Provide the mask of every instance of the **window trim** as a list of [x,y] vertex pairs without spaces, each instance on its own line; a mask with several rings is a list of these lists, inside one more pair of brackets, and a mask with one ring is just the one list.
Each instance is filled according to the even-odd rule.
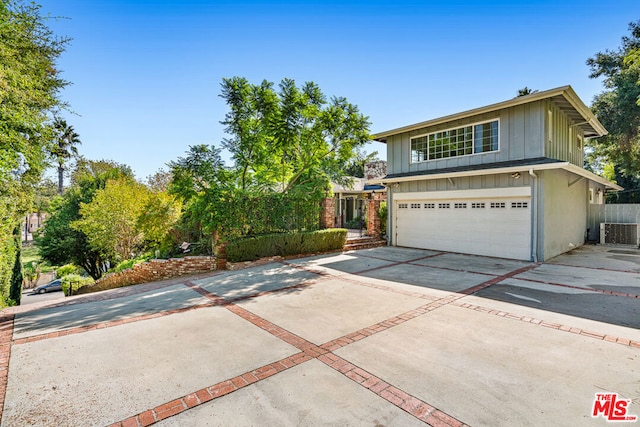
[[[455,158],[467,157],[491,153],[495,153],[500,152],[501,147],[500,128],[501,130],[500,121],[500,116],[492,119],[475,122],[425,133],[420,134],[409,137],[409,164],[417,164]],[[472,143],[471,147],[473,152],[475,150],[475,146],[474,142],[475,138],[475,126],[493,122],[497,122],[498,126],[498,146],[496,150],[477,153],[467,154],[443,158],[421,160],[417,161],[413,161],[412,151],[412,140],[415,139],[425,137],[427,138],[427,156],[429,151],[428,142],[428,136],[438,133],[456,130],[467,127],[472,127]]]

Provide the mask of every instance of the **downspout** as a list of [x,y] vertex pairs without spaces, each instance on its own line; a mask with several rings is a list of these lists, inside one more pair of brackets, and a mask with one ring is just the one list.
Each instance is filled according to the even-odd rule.
[[394,220],[395,209],[393,199],[393,192],[392,185],[386,185],[387,191],[387,245],[396,245],[395,225]]
[[537,252],[538,242],[537,238],[538,232],[538,208],[537,197],[538,177],[535,173],[531,167],[529,170],[529,175],[533,178],[532,183],[531,206],[532,211],[531,212],[532,217],[531,250],[532,250],[531,257],[532,262],[538,262],[537,257]]

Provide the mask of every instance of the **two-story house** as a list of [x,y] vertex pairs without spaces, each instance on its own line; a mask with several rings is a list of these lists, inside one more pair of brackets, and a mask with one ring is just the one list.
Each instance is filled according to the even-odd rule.
[[587,230],[587,214],[590,203],[604,203],[604,193],[607,189],[620,190],[619,186],[583,168],[585,139],[603,136],[607,131],[576,94],[570,85],[515,98],[499,103],[375,134],[375,139],[387,145],[388,174],[377,182],[387,185],[388,217],[387,228],[391,245],[536,261],[547,260],[583,244]]

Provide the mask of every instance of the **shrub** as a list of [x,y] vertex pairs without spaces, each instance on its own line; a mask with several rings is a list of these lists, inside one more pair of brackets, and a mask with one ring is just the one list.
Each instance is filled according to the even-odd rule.
[[345,244],[347,236],[347,229],[327,229],[318,231],[291,233],[270,234],[258,236],[248,237],[229,242],[226,247],[227,260],[234,262],[255,260],[263,257],[276,256],[284,256],[309,253],[322,252],[341,249]]
[[145,254],[138,257],[123,261],[118,264],[110,271],[113,272],[119,272],[128,269],[132,268],[136,265],[140,264],[147,261],[152,258],[151,254]]
[[380,228],[381,234],[386,235],[387,219],[388,212],[387,203],[384,201],[380,203],[380,206],[378,210],[378,215],[380,219]]
[[56,276],[58,279],[71,274],[75,274],[78,275],[80,272],[80,270],[76,265],[72,264],[66,264],[66,265],[59,267],[56,271]]
[[74,293],[80,288],[93,283],[94,279],[90,277],[84,277],[77,274],[67,274],[61,278],[62,284],[62,289],[65,295],[69,296],[69,288],[71,288]]
[[347,221],[346,222],[345,227],[349,229],[358,229],[362,226],[363,230],[367,228],[367,223],[366,219],[362,219],[362,224],[360,223],[360,219],[359,217],[355,217],[354,219]]
[[33,287],[40,277],[41,275],[41,268],[37,261],[30,261],[24,265],[24,272],[25,286],[28,288]]

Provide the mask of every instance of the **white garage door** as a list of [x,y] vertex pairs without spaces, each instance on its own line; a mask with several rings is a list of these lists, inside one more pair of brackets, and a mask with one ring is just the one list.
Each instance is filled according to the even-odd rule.
[[[530,260],[531,226],[531,206],[530,197],[522,195],[505,197],[498,192],[493,196],[487,195],[485,190],[481,197],[447,198],[411,198],[411,193],[404,193],[402,198],[395,201],[396,245],[403,246],[526,260]],[[442,196],[443,191],[436,194]]]

